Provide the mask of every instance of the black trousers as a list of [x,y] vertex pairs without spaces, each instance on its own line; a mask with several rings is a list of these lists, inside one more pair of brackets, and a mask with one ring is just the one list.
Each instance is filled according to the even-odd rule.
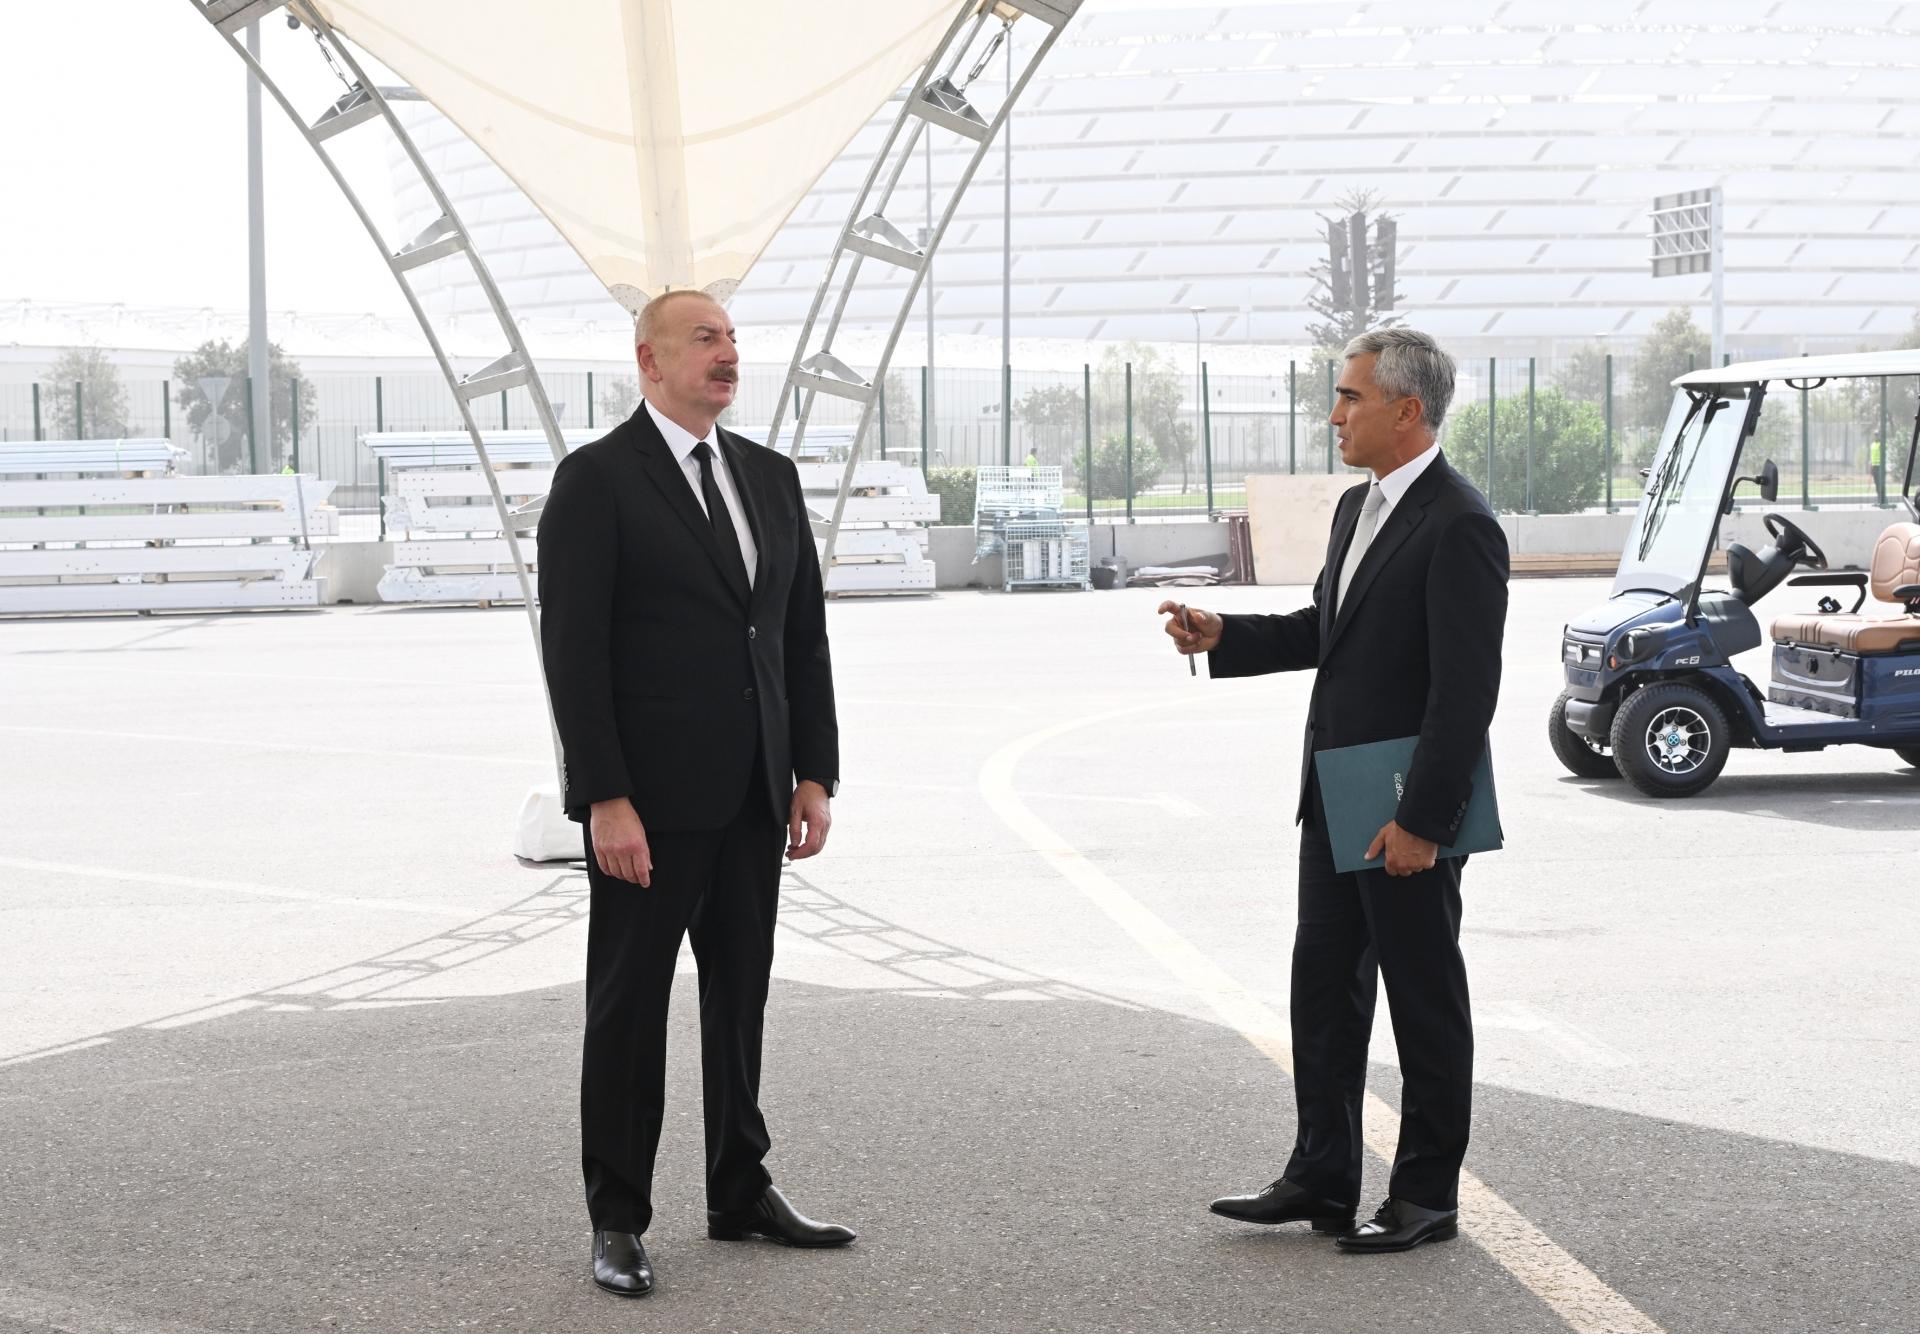
[[758,1105],[764,1008],[768,994],[784,828],[775,822],[756,783],[733,821],[720,831],[648,833],[653,866],[649,889],[602,874],[587,836],[590,908],[582,1085],[582,1146],[586,1201],[595,1229],[643,1233],[652,1221],[651,1182],[663,1118],[668,1006],[682,936],[690,932],[698,969],[708,1207],[744,1208],[771,1182],[762,1163],[771,1143]]
[[1284,1177],[1325,1198],[1359,1204],[1363,1150],[1361,1116],[1378,977],[1384,978],[1403,1079],[1401,1127],[1389,1190],[1394,1197],[1435,1210],[1457,1208],[1458,1177],[1470,1134],[1473,1040],[1466,969],[1458,945],[1462,913],[1460,881],[1466,858],[1440,860],[1430,871],[1394,878],[1382,870],[1336,873],[1314,778],[1314,787],[1301,833],[1298,922],[1292,961],[1291,1011],[1299,1131]]

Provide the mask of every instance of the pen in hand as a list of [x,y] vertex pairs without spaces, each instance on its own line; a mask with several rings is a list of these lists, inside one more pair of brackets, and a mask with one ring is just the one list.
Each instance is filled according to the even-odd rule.
[[[1187,607],[1182,603],[1178,611],[1182,630],[1190,634],[1193,632]],[[1189,666],[1190,677],[1197,677],[1197,665],[1194,655],[1188,653],[1187,658]]]

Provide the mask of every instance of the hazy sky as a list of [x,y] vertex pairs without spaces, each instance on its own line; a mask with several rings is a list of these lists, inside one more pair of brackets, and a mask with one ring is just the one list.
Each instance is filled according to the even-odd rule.
[[[52,4],[0,1],[0,197],[0,299],[76,300],[244,309],[247,301],[245,66],[187,0],[113,0]],[[405,305],[365,233],[316,158],[270,96],[263,96],[269,307],[278,310],[405,314]],[[343,91],[311,48],[311,36],[290,32],[277,15],[261,25],[270,70],[300,72],[287,91],[310,120]],[[384,225],[390,210],[384,134],[374,125],[330,141]]]

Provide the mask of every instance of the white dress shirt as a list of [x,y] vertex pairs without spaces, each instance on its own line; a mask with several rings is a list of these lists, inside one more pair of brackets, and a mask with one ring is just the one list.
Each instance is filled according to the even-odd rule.
[[[712,453],[715,481],[732,520],[750,587],[754,581],[757,565],[757,546],[746,518],[743,505],[724,453],[719,446],[717,428],[704,438]],[[650,401],[644,400],[645,407],[687,480],[697,504],[705,514],[706,506],[701,484],[700,462],[692,453],[703,438],[697,437],[663,414]]]
[[1440,446],[1437,441],[1420,454],[1379,480],[1383,501],[1376,533],[1391,515],[1400,500],[1440,453]]

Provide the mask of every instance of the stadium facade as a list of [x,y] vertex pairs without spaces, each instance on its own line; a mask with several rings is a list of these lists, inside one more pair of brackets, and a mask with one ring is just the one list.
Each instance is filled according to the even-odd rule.
[[[1725,192],[1726,345],[1735,356],[1865,346],[1906,334],[1920,305],[1920,163],[1920,4],[1811,0],[1584,3],[1580,0],[1356,0],[1352,4],[1090,1],[1023,100],[1013,123],[1011,301],[1016,339],[1183,342],[1200,334],[1210,344],[1306,345],[1313,266],[1326,256],[1325,224],[1357,190],[1398,218],[1399,313],[1467,353],[1551,352],[1599,340],[1624,350],[1675,305],[1708,322],[1708,277],[1651,277],[1647,217],[1655,195],[1718,186]],[[592,277],[509,181],[444,121],[425,111],[419,134],[519,314],[567,319],[621,318]],[[782,229],[733,302],[743,326],[797,325],[889,109],[846,152]],[[996,152],[971,189],[933,267],[934,308],[941,337],[998,335],[1002,295],[1002,157]],[[444,313],[480,310],[480,292],[443,265],[429,299]],[[909,176],[890,214],[907,231],[923,224],[921,183]],[[888,317],[890,303],[850,309],[854,330]],[[958,170],[958,152],[932,153],[936,179]],[[426,216],[427,200],[400,196],[402,217]]]

